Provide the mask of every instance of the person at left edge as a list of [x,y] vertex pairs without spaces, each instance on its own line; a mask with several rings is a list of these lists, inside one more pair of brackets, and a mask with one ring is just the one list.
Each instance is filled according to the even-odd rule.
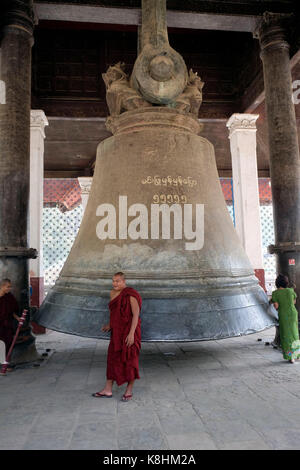
[[[18,303],[14,296],[11,292],[12,286],[10,279],[6,278],[0,281],[0,340],[4,342],[5,346],[6,354],[7,354],[12,342],[14,334],[14,318],[20,322],[20,317],[16,314],[19,312],[19,308]],[[12,370],[9,367],[8,371]]]

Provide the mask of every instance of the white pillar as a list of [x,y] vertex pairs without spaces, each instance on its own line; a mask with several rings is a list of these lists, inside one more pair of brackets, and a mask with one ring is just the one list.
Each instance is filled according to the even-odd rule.
[[[6,86],[4,81],[2,80],[0,80],[0,104],[6,104]],[[0,49],[0,76],[1,74],[1,47]]]
[[81,196],[82,200],[83,214],[84,214],[87,204],[91,188],[93,178],[91,177],[78,177],[78,181],[81,188]]
[[30,267],[30,280],[33,292],[30,305],[39,307],[43,300],[44,292],[43,252],[42,245],[42,227],[43,205],[44,160],[44,140],[45,136],[44,129],[48,122],[43,110],[31,110],[30,135],[30,198],[29,203],[30,225],[30,236],[29,234],[30,245],[38,250],[38,258],[30,260],[29,269]]
[[232,169],[234,200],[235,218],[236,229],[244,248],[255,271],[263,286],[264,286],[264,277],[261,232],[258,180],[257,167],[256,140],[256,121],[259,115],[245,114],[233,114],[228,121],[229,134],[232,163]]

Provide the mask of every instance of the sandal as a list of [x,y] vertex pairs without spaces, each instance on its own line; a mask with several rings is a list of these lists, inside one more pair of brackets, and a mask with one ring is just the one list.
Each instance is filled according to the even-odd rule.
[[102,398],[112,398],[112,393],[111,395],[103,394],[99,393],[101,392],[97,392],[92,394],[93,397]]
[[132,394],[128,395],[125,395],[125,393],[122,397],[122,401],[125,402],[129,401],[131,400],[133,395]]

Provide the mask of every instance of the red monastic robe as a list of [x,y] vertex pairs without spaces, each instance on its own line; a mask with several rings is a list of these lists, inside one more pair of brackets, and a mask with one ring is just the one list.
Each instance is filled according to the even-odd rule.
[[140,296],[137,291],[129,287],[125,287],[120,294],[108,303],[110,314],[111,337],[108,349],[107,364],[107,379],[116,381],[118,385],[140,378],[139,375],[139,354],[141,347],[141,321],[140,316],[134,335],[134,343],[131,347],[126,347],[125,340],[129,333],[131,326],[133,316],[132,315],[130,300],[130,296],[135,297],[141,310],[142,301]]
[[18,304],[15,298],[11,293],[8,293],[1,297],[0,298],[0,339],[5,342],[6,348],[6,354],[12,342],[14,334],[14,330],[13,313],[19,314],[19,309]]

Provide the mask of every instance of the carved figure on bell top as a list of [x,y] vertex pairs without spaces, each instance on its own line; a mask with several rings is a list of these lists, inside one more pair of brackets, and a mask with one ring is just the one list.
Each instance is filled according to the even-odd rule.
[[[139,92],[132,88],[129,81],[128,76],[124,70],[126,64],[119,62],[115,65],[109,67],[106,73],[102,74],[102,76],[106,86],[106,96],[111,118],[119,115],[123,112],[139,108],[150,107],[154,105],[143,99]],[[188,82],[183,92],[172,102],[168,106],[177,110],[182,114],[191,114],[198,118],[199,109],[202,102],[202,89],[204,84],[199,76],[190,69]]]
[[201,105],[202,101],[202,89],[204,85],[204,82],[202,82],[200,77],[196,73],[195,74],[191,68],[189,71],[189,76],[188,83],[182,94],[177,98],[175,103],[175,107],[179,112],[184,113],[190,113],[198,117],[199,109]]
[[106,73],[102,74],[102,76],[106,86],[106,97],[107,103],[111,116],[119,116],[122,112],[144,107],[148,107],[152,105],[146,101],[130,86],[127,74],[125,72],[125,63],[118,62],[117,64],[109,67]]

